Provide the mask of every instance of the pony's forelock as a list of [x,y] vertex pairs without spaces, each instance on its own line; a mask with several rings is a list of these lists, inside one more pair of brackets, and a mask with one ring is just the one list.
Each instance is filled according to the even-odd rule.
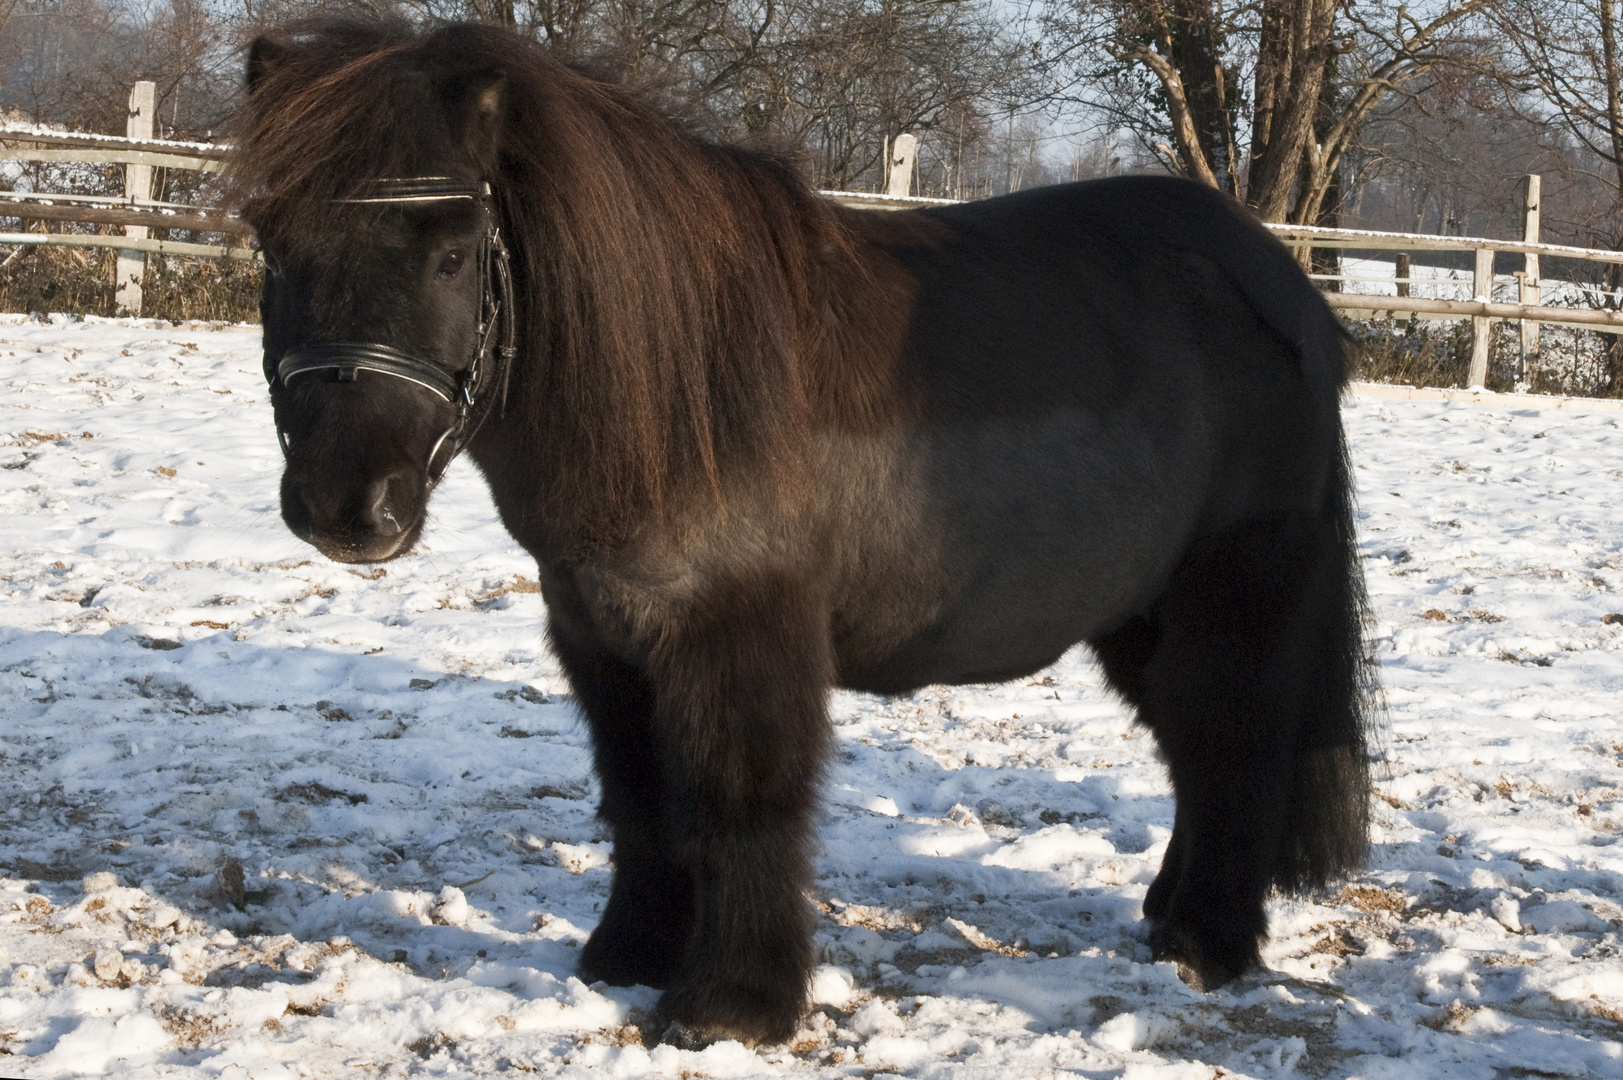
[[305,231],[323,231],[332,226],[324,209],[332,199],[349,194],[370,176],[399,174],[403,145],[398,118],[391,116],[389,83],[402,53],[410,48],[409,28],[401,22],[333,19],[291,23],[278,35],[283,45],[262,69],[234,122],[233,149],[225,172],[224,200],[248,211],[254,221],[265,226],[297,225]]

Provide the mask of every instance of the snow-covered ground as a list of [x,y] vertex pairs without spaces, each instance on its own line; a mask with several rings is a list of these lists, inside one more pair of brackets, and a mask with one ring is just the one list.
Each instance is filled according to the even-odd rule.
[[581,984],[573,967],[611,880],[583,730],[542,637],[534,569],[498,526],[477,474],[460,464],[442,487],[421,553],[374,570],[329,564],[289,536],[275,512],[279,465],[252,329],[0,317],[0,1028],[0,1075],[257,1078],[477,1074],[640,1077],[823,1076],[1432,1077],[1623,1076],[1623,723],[1623,435],[1618,414],[1349,399],[1346,410],[1361,491],[1361,526],[1388,709],[1374,854],[1367,874],[1322,896],[1273,902],[1266,970],[1214,994],[1196,994],[1148,955],[1138,909],[1168,839],[1172,805],[1162,768],[1085,651],[1015,685],[931,688],[909,698],[833,697],[840,752],[825,794],[816,1011],[792,1046],[757,1051],[725,1042],[697,1052],[644,1043],[654,991]]

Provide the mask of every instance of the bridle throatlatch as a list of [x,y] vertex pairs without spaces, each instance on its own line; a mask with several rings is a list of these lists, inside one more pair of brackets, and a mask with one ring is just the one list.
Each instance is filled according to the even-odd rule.
[[[497,403],[504,412],[510,368],[516,355],[516,321],[509,253],[501,237],[489,183],[439,177],[377,179],[367,184],[357,195],[333,201],[344,204],[416,204],[466,199],[478,202],[486,224],[478,256],[480,307],[476,336],[467,366],[453,373],[442,366],[382,344],[355,342],[326,342],[307,344],[287,351],[274,367],[267,356],[264,373],[272,390],[284,388],[296,378],[313,373],[334,372],[334,382],[354,382],[360,371],[369,371],[415,383],[455,406],[455,421],[435,442],[426,460],[427,484],[431,489],[472,440]],[[287,435],[278,427],[278,436],[285,457],[291,453]],[[493,401],[488,394],[493,387],[497,393]]]

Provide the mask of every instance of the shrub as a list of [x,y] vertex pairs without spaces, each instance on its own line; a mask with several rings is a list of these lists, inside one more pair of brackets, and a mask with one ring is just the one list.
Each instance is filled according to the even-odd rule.
[[[33,246],[22,248],[0,265],[0,310],[11,312],[55,312],[112,316],[115,312],[114,279],[117,252],[112,249]],[[257,321],[260,274],[258,266],[236,259],[201,259],[150,254],[143,280],[142,316],[172,320]]]

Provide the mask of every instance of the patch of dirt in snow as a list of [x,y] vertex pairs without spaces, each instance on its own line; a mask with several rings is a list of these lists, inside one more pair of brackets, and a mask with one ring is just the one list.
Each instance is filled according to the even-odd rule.
[[786,1048],[662,1046],[652,990],[581,984],[574,964],[607,896],[611,870],[584,733],[556,664],[544,651],[536,569],[502,532],[477,474],[461,462],[438,491],[424,549],[385,568],[348,569],[311,556],[278,520],[279,466],[252,328],[0,318],[0,786],[0,1055],[26,1076],[582,1075],[719,1077],[768,1075],[1611,1076],[1623,1071],[1623,737],[1614,705],[1623,681],[1623,474],[1615,416],[1355,400],[1345,408],[1361,490],[1359,525],[1386,701],[1374,845],[1368,871],[1319,895],[1273,900],[1265,969],[1210,995],[1193,992],[1150,956],[1139,908],[1171,836],[1172,799],[1152,746],[1081,649],[1033,678],[998,686],[928,688],[904,699],[833,695],[838,750],[821,816],[815,1009]]

